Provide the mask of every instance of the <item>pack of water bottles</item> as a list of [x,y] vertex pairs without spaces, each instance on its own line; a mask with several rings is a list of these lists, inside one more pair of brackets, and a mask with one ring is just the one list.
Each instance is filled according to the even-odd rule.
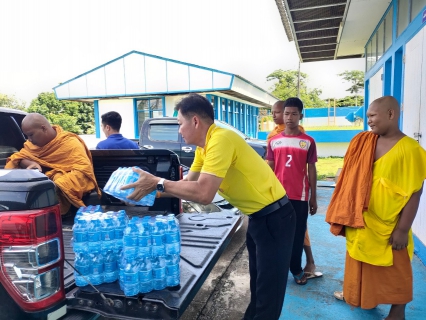
[[179,285],[180,281],[180,271],[179,267],[181,243],[180,238],[180,230],[178,221],[173,214],[165,216],[159,215],[154,217],[146,216],[142,218],[134,217],[129,221],[124,231],[123,242],[123,249],[120,257],[119,266],[120,269],[119,278],[120,287],[126,296],[131,296],[141,293],[145,293],[155,290],[161,290],[167,287],[173,287]]
[[126,296],[131,296],[141,293],[145,293],[179,285],[180,281],[180,269],[179,269],[181,242],[179,222],[173,214],[155,216],[133,217],[129,220],[124,210],[102,213],[100,206],[81,207],[76,215],[73,228],[73,237],[72,241],[75,254],[75,280],[77,286],[84,286],[90,283],[96,285],[113,282],[119,279],[120,287]]
[[144,206],[152,206],[154,203],[156,194],[155,190],[138,201],[133,201],[127,198],[134,190],[134,188],[123,190],[119,190],[122,186],[136,182],[139,178],[139,174],[133,171],[131,167],[120,167],[112,173],[109,179],[105,185],[103,190],[104,192],[113,196],[118,199],[128,203]]
[[110,283],[116,281],[119,275],[118,262],[123,246],[123,235],[127,224],[128,218],[124,210],[103,213],[100,206],[91,206],[87,207],[81,207],[74,218],[73,235],[72,243],[75,254],[75,267],[78,271],[74,271],[76,286],[85,286],[90,282],[91,284],[98,285],[105,282]]

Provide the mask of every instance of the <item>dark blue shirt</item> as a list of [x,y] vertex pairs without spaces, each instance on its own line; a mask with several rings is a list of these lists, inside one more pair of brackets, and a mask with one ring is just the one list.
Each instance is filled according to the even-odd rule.
[[106,138],[108,139],[102,141],[97,144],[96,149],[139,149],[139,148],[138,144],[128,139],[123,137],[122,134],[113,134]]

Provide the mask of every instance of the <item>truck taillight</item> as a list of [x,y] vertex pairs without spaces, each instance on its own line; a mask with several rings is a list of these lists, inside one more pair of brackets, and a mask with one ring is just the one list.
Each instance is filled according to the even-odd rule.
[[63,273],[64,255],[61,218],[59,205],[33,210],[0,212],[0,280],[9,293],[23,310],[33,312],[42,310],[56,303],[65,299],[63,284]]

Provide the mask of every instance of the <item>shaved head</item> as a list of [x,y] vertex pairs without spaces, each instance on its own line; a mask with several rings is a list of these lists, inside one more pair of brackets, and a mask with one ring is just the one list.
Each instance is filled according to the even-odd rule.
[[28,138],[29,141],[33,144],[40,147],[44,146],[56,137],[56,132],[47,119],[42,115],[38,113],[31,113],[24,117],[22,121],[21,127],[23,132]]
[[390,133],[400,132],[399,125],[400,110],[398,102],[394,97],[390,96],[384,96],[373,101],[369,106],[367,111],[368,123],[373,132],[379,135],[386,135]]
[[277,125],[285,123],[284,122],[283,116],[284,112],[284,101],[278,101],[272,106],[271,111],[273,119],[273,120]]

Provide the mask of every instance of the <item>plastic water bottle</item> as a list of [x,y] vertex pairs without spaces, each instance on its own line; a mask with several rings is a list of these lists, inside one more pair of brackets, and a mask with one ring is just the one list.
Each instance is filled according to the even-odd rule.
[[166,254],[179,254],[181,246],[180,245],[180,230],[178,221],[173,214],[169,214],[168,216],[167,214],[167,228],[165,234],[165,240],[166,238],[165,244],[165,248]]
[[166,286],[166,265],[164,256],[157,256],[152,258],[152,265],[153,285],[153,289],[156,290],[161,290],[165,288]]
[[88,223],[88,248],[90,253],[93,253],[99,251],[101,247],[101,223],[98,216],[94,216]]
[[91,259],[90,272],[90,280],[93,285],[99,285],[103,283],[104,281],[104,259],[102,254],[98,251],[90,254]]
[[113,250],[115,246],[115,231],[113,219],[111,215],[107,213],[102,216],[100,220],[101,226],[101,241],[102,241],[101,245],[102,251],[104,251]]
[[138,239],[139,229],[137,224],[139,219],[138,217],[132,217],[132,218],[128,223],[125,229],[124,228],[123,242],[123,246],[126,247],[137,247],[138,245]]
[[112,188],[112,187],[117,180],[117,178],[121,169],[123,168],[119,167],[118,169],[113,172],[105,185],[103,189],[103,191],[108,193],[111,192]]
[[110,250],[105,253],[104,264],[104,282],[109,283],[116,281],[118,278],[117,257],[116,253],[114,251]]
[[180,256],[177,254],[170,254],[165,256],[166,266],[166,283],[168,287],[171,287],[179,285],[180,281],[180,266],[179,268]]
[[75,253],[80,253],[87,252],[88,250],[88,231],[87,220],[81,217],[76,220],[76,221],[73,226],[73,249]]
[[123,283],[122,285],[124,294],[127,296],[133,296],[137,294],[138,294],[139,290],[139,266],[137,261],[133,260],[127,259],[126,263],[124,267],[123,279]]
[[126,214],[124,210],[120,210],[115,214],[113,218],[114,228],[115,248],[116,253],[120,253],[123,247],[123,241],[124,231],[126,227],[127,218]]
[[75,255],[75,262],[74,267],[79,271],[74,271],[75,282],[77,286],[84,286],[88,285],[87,279],[88,280],[90,281],[90,273],[91,275],[90,268],[91,260],[88,254],[86,253],[79,253]]
[[160,256],[165,255],[165,230],[167,225],[166,221],[162,215],[157,215],[154,220],[150,220],[151,229],[152,249],[152,256]]
[[138,256],[142,258],[145,257],[150,257],[152,254],[151,232],[151,226],[149,223],[150,218],[149,216],[145,216],[142,220],[140,226],[139,225],[138,244]]
[[141,261],[139,267],[139,292],[142,293],[147,293],[151,291],[152,291],[153,287],[152,278],[152,267],[151,258],[149,257],[144,257]]

